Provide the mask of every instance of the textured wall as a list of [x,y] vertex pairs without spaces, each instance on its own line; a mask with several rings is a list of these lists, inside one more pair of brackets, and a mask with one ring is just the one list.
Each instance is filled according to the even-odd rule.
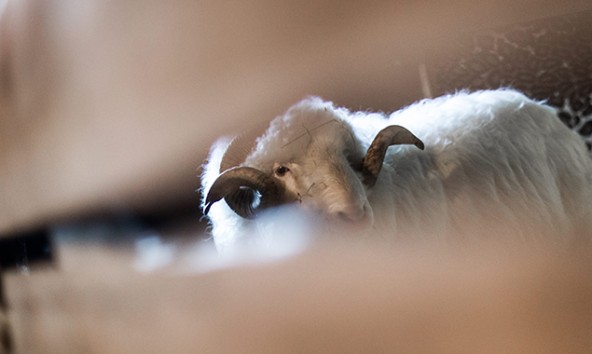
[[564,15],[552,16],[543,20],[527,21],[463,35],[451,42],[441,46],[435,51],[434,60],[429,67],[432,71],[433,84],[435,93],[440,94],[460,89],[482,89],[509,86],[522,90],[530,96],[547,102],[557,108],[559,116],[563,122],[583,136],[589,148],[592,148],[592,27],[590,23],[592,11],[583,11]]

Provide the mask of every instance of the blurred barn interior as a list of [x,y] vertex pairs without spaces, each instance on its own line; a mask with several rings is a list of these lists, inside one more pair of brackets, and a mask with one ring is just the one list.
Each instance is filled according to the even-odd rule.
[[[253,124],[268,121],[304,96],[317,95],[351,109],[393,111],[422,98],[460,90],[512,86],[557,108],[558,118],[582,135],[589,148],[592,142],[592,4],[589,0],[381,1],[347,2],[330,0],[280,2],[272,1],[68,1],[0,0],[0,271],[2,352],[150,352],[149,347],[172,352],[193,352],[190,312],[205,311],[215,327],[195,324],[213,338],[200,352],[215,352],[210,345],[223,343],[220,332],[240,304],[239,299],[227,294],[213,310],[203,303],[218,297],[203,294],[190,301],[184,297],[195,291],[212,292],[207,283],[223,284],[219,292],[245,291],[247,300],[256,298],[256,290],[225,272],[219,278],[209,275],[192,286],[170,277],[139,278],[130,264],[136,240],[174,239],[179,245],[204,238],[205,223],[199,211],[199,170],[213,141],[219,136],[241,131]],[[420,312],[425,321],[402,320],[396,341],[383,344],[406,343],[398,348],[454,351],[486,347],[505,335],[500,352],[543,349],[589,349],[592,318],[590,313],[591,277],[572,270],[591,266],[588,258],[579,256],[563,270],[551,272],[549,283],[537,276],[564,263],[563,257],[547,259],[540,255],[525,261],[511,254],[506,262],[522,269],[515,277],[509,268],[495,269],[497,261],[484,257],[484,265],[469,256],[466,261],[446,255],[436,255],[447,264],[438,274],[445,280],[462,279],[479,289],[467,295],[469,306],[452,299],[463,291],[461,282],[444,291],[454,321],[435,322],[432,332],[443,328],[451,334],[455,324],[468,331],[481,310],[487,312],[491,327],[482,324],[469,341],[461,334],[432,336],[434,342],[417,347],[402,333],[418,333],[418,326],[428,326],[430,311]],[[345,340],[334,332],[326,334],[344,347],[329,347],[322,339],[302,337],[295,331],[282,343],[250,342],[243,347],[214,347],[221,351],[274,352],[273,347],[289,351],[308,340],[329,351],[379,341],[380,329],[370,338],[351,336]],[[534,321],[532,332],[523,332],[519,324],[507,331],[508,316],[527,297],[551,287],[528,311],[537,312],[560,297],[557,282],[565,286],[567,303],[559,301],[563,316],[545,312],[536,317],[516,315],[527,325]],[[303,286],[328,283],[328,291],[341,291],[346,281],[333,273],[324,273],[308,283],[296,275],[310,264],[326,267],[328,252],[287,266],[286,276]],[[392,261],[381,253],[372,264],[410,272],[419,263],[418,280],[433,281],[440,264],[399,252],[403,260]],[[487,310],[479,306],[478,295],[488,293],[478,279],[481,268],[454,276],[458,270],[476,263],[496,279],[491,291],[504,296]],[[381,283],[375,279],[367,286],[385,294],[400,285],[404,290],[394,308],[415,299],[413,281]],[[372,272],[362,256],[373,259],[373,249],[358,254],[348,247],[334,259],[335,265],[353,255],[353,264]],[[281,273],[258,269],[244,272],[245,279],[267,279],[263,286],[284,293],[272,283]],[[327,329],[330,318],[359,320],[363,312],[356,308],[347,316],[334,309],[321,315],[319,327]],[[248,313],[269,326],[275,321],[252,310]],[[420,298],[417,303],[437,307],[441,303]],[[281,295],[265,297],[281,308]],[[575,330],[567,337],[553,325]],[[297,316],[283,325],[293,325],[307,319]],[[436,282],[434,293],[442,290],[443,282]],[[488,328],[502,331],[486,336]],[[418,314],[406,307],[407,316]],[[353,326],[344,333],[358,333]],[[540,335],[549,329],[551,338]],[[36,260],[47,262],[36,268]]]

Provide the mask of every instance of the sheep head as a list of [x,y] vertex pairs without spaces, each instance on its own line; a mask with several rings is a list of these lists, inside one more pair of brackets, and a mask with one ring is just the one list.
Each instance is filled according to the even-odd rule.
[[423,150],[423,143],[407,129],[395,125],[386,127],[379,132],[366,150],[367,143],[360,139],[347,120],[348,111],[334,108],[332,104],[316,99],[308,99],[293,107],[283,116],[276,118],[264,134],[255,139],[256,134],[243,134],[233,140],[228,146],[220,166],[220,175],[210,187],[205,200],[204,214],[208,213],[211,206],[223,198],[230,208],[241,217],[249,219],[256,217],[257,213],[268,208],[289,203],[300,203],[330,217],[336,217],[342,220],[357,222],[366,218],[372,213],[366,194],[368,189],[374,186],[380,172],[387,149],[390,145],[413,144]]

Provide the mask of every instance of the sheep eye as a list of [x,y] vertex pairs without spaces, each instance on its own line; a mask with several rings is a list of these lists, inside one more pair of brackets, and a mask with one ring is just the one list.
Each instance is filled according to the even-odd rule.
[[280,166],[276,168],[274,172],[275,172],[276,176],[281,177],[283,177],[289,170],[290,169],[284,166]]
[[348,161],[350,166],[353,170],[357,172],[362,172],[363,162],[362,160],[357,160],[353,161],[352,160]]

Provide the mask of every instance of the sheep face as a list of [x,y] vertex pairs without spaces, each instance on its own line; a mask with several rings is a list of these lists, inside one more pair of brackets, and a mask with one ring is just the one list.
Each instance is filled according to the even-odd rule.
[[361,171],[363,152],[361,145],[346,122],[325,112],[327,116],[317,122],[303,120],[302,132],[297,132],[296,140],[287,142],[283,147],[290,157],[286,158],[278,157],[268,162],[272,176],[281,181],[287,194],[296,197],[296,201],[307,209],[323,215],[328,219],[334,219],[351,222],[368,222],[371,211],[366,195],[366,188],[363,184]]
[[[254,219],[260,211],[275,206],[292,203],[333,224],[357,225],[367,229],[373,222],[372,209],[368,201],[367,194],[373,185],[380,170],[386,149],[390,144],[409,143],[423,148],[423,143],[404,128],[393,126],[384,129],[371,144],[358,137],[348,122],[349,111],[334,108],[332,104],[313,98],[304,101],[293,107],[284,115],[273,120],[268,129],[257,139],[254,149],[245,149],[244,144],[230,144],[221,163],[221,174],[210,187],[205,200],[205,214],[209,211],[210,206],[223,198],[235,213],[246,219]],[[245,159],[235,157],[236,152],[249,151]],[[243,160],[238,166],[232,166],[224,160]]]

